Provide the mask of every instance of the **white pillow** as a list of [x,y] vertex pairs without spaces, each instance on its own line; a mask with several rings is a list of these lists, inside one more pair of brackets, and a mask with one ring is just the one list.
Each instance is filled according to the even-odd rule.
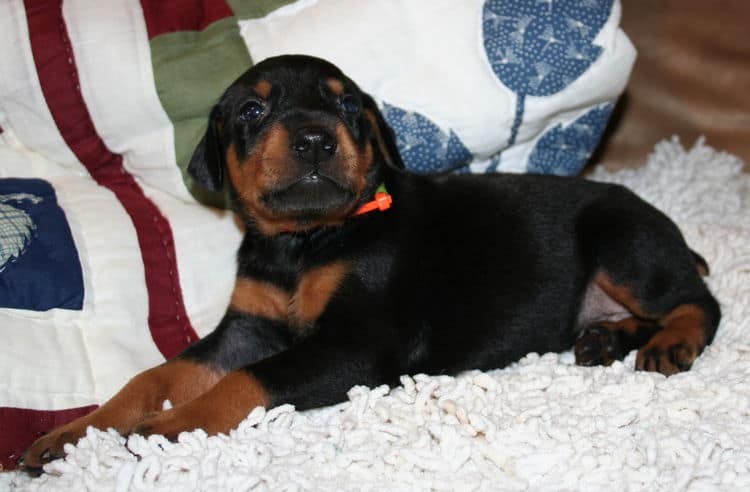
[[473,172],[492,170],[575,174],[581,169],[598,142],[616,98],[623,91],[635,58],[635,50],[620,28],[620,2],[611,0],[409,0],[383,0],[355,3],[348,0],[300,0],[275,11],[263,18],[240,21],[242,35],[254,61],[285,53],[302,53],[329,59],[384,105],[386,118],[395,129],[407,166],[420,172],[470,167]]

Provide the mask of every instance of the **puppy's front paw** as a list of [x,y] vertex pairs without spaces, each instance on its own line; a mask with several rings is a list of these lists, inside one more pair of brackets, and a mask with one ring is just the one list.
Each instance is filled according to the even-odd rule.
[[64,445],[69,443],[74,444],[86,434],[86,424],[77,420],[69,424],[59,428],[37,439],[24,454],[22,459],[19,464],[29,473],[33,475],[40,473],[43,465],[53,460],[65,457]]

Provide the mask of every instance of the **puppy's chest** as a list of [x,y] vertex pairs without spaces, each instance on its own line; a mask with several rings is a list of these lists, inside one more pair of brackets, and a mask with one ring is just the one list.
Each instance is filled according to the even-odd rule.
[[343,261],[335,261],[306,270],[297,277],[296,285],[291,289],[283,288],[270,282],[248,277],[237,277],[230,304],[233,310],[271,320],[283,322],[298,328],[305,328],[315,322],[325,310],[327,305],[351,270],[351,265]]

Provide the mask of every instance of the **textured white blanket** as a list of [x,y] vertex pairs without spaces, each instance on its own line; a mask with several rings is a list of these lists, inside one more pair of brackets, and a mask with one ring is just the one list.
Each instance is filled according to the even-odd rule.
[[486,373],[472,372],[455,377],[404,376],[398,389],[353,387],[345,404],[299,414],[286,405],[267,412],[257,408],[230,436],[208,437],[201,431],[181,435],[178,444],[157,437],[124,439],[115,433],[92,430],[65,459],[45,466],[48,473],[34,480],[17,474],[0,474],[0,489],[37,490],[460,490],[749,490],[750,482],[750,176],[741,174],[741,162],[732,156],[715,151],[699,142],[688,152],[676,141],[659,143],[646,168],[613,174],[597,169],[592,178],[626,184],[673,217],[682,228],[690,245],[706,257],[713,272],[707,280],[720,301],[725,314],[715,341],[698,360],[691,371],[668,378],[658,374],[633,372],[634,354],[610,367],[581,368],[574,365],[571,353],[530,355],[511,367]]

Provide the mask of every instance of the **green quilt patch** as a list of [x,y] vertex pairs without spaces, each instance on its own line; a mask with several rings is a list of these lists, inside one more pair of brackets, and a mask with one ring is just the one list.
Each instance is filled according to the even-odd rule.
[[255,0],[251,1],[243,0],[226,0],[230,7],[238,18],[242,20],[260,18],[264,17],[273,11],[281,7],[293,3],[297,0]]
[[152,39],[150,43],[152,62],[156,88],[162,105],[174,127],[175,154],[176,160],[187,188],[197,201],[210,205],[225,208],[227,204],[224,194],[207,192],[188,175],[187,168],[194,150],[206,130],[208,114],[227,86],[231,83],[253,64],[239,30],[238,19],[260,18],[280,7],[291,3],[295,0],[257,0],[251,1],[229,0],[228,3],[236,15],[216,21],[201,31],[181,31],[162,34]]

